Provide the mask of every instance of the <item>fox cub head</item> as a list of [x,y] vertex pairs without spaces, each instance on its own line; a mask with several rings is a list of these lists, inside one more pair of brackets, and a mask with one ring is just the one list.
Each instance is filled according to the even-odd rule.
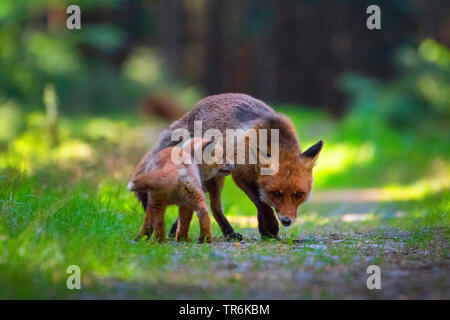
[[280,153],[278,171],[272,175],[259,175],[260,196],[262,201],[275,208],[279,221],[285,226],[291,225],[296,219],[298,206],[306,201],[310,194],[313,181],[313,168],[324,143],[320,141],[302,153],[296,152],[290,152]]
[[185,142],[181,148],[181,150],[175,150],[172,152],[180,152],[189,158],[184,158],[189,164],[192,159],[198,166],[200,171],[201,179],[205,181],[217,176],[225,176],[231,173],[231,171],[235,168],[233,160],[227,157],[223,149],[222,145],[213,140],[194,137]]

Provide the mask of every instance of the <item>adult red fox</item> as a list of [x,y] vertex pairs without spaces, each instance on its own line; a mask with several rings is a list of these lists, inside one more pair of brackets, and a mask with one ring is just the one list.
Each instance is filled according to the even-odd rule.
[[[313,181],[313,168],[324,143],[320,141],[302,153],[299,147],[296,130],[288,117],[277,113],[263,102],[245,94],[226,93],[207,97],[201,100],[187,113],[178,120],[174,122],[160,134],[157,142],[149,154],[148,159],[153,157],[161,150],[180,143],[172,140],[172,133],[178,129],[186,129],[193,137],[196,120],[202,122],[202,133],[210,129],[218,129],[225,137],[227,129],[253,129],[257,131],[264,129],[278,129],[279,137],[278,171],[272,175],[261,174],[262,164],[235,163],[235,169],[232,173],[232,177],[235,182],[247,195],[256,206],[258,213],[258,226],[260,234],[264,237],[276,237],[279,231],[278,222],[274,214],[272,207],[274,208],[281,223],[285,226],[291,225],[296,218],[298,206],[307,199],[310,193]],[[218,176],[204,182],[204,188],[210,195],[210,203],[213,215],[227,239],[242,239],[241,235],[236,233],[224,215],[221,200],[221,192],[224,180],[224,176]],[[148,202],[148,196],[144,191],[137,194],[145,210]],[[177,227],[176,221],[170,230],[170,235],[174,235]]]
[[[145,171],[144,173],[135,173],[129,183],[128,188],[132,191],[139,193],[146,193],[148,197],[145,220],[140,232],[136,239],[138,240],[145,236],[150,237],[154,231],[158,241],[165,241],[165,228],[164,215],[166,207],[171,204],[179,205],[178,227],[176,231],[176,240],[188,240],[188,229],[194,211],[196,211],[199,218],[200,230],[199,242],[210,242],[211,237],[209,211],[206,202],[206,198],[202,189],[202,181],[215,177],[228,175],[234,167],[233,163],[223,158],[223,152],[220,146],[211,141],[200,138],[191,138],[180,147],[169,147],[158,152],[152,159],[148,159],[146,155],[136,168],[136,172]],[[209,146],[213,147],[211,163],[194,161],[194,154],[199,150],[203,152]],[[178,163],[174,161],[174,154],[185,160]]]

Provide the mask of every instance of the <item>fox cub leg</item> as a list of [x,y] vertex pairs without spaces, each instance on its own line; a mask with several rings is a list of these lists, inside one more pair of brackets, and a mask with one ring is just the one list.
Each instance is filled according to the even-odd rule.
[[192,209],[188,207],[184,207],[180,206],[179,208],[179,212],[178,225],[176,231],[176,240],[179,241],[188,241],[188,232],[190,223],[193,215],[193,211]]
[[135,241],[139,241],[140,240],[145,236],[147,236],[149,238],[150,238],[153,232],[152,216],[151,213],[150,206],[147,206],[146,211],[145,219],[140,232],[136,238],[135,237]]
[[200,236],[198,240],[199,243],[207,242],[207,243],[211,242],[211,234],[210,219],[208,209],[205,202],[202,206],[200,206],[198,210],[196,210],[199,219],[200,229]]
[[165,205],[156,205],[151,207],[152,222],[154,233],[155,231],[155,236],[158,241],[161,242],[165,241],[165,226],[164,215],[166,207]]

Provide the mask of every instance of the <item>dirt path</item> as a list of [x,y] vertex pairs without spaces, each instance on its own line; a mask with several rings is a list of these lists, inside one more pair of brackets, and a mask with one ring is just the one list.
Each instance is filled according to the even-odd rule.
[[[174,269],[165,272],[163,278],[152,282],[141,281],[124,283],[113,279],[105,279],[101,286],[106,286],[105,295],[86,295],[85,298],[138,298],[181,299],[450,299],[450,281],[448,275],[450,270],[449,243],[442,230],[425,230],[420,233],[388,229],[359,233],[331,233],[320,236],[305,237],[291,243],[284,240],[271,242],[258,241],[256,229],[244,230],[245,240],[238,245],[234,243],[216,241],[200,253],[192,254],[181,248],[173,258]],[[369,290],[366,283],[369,276],[366,268],[371,265],[379,265],[381,270],[381,289]],[[192,264],[179,263],[187,253],[202,261],[202,265],[197,267]],[[433,243],[425,248],[420,248],[414,245],[418,238],[433,238]]]
[[[245,296],[264,299],[269,298],[283,299],[322,298],[345,299],[429,299],[450,297],[450,282],[448,276],[450,269],[450,258],[448,254],[449,243],[439,230],[426,230],[420,235],[393,229],[381,232],[353,233],[337,233],[301,239],[290,245],[269,244],[280,253],[274,256],[261,256],[258,266],[247,261],[237,262],[232,258],[235,248],[226,242],[217,245],[224,260],[217,264],[215,269],[223,277],[230,277],[238,275],[244,279]],[[369,276],[366,271],[369,265],[379,265],[381,269],[381,290],[368,290],[366,283]],[[429,237],[432,233],[434,238],[433,245],[425,250],[409,244],[414,237]],[[288,255],[296,252],[303,253],[297,263],[289,259]],[[251,241],[241,244],[241,250],[253,245]]]
[[[392,202],[383,190],[369,189],[368,190],[319,192],[314,198],[305,213],[300,215],[298,223],[288,229],[281,229],[281,239],[272,241],[261,241],[257,228],[256,216],[229,216],[231,223],[238,226],[245,239],[239,243],[226,242],[217,238],[209,245],[186,244],[170,242],[170,246],[177,248],[170,265],[159,274],[154,274],[137,282],[124,282],[105,278],[101,285],[106,287],[104,295],[93,294],[85,297],[92,298],[225,299],[450,299],[450,245],[448,228],[428,228],[420,227],[407,230],[401,226],[394,228],[387,221],[392,218],[401,218],[404,210],[409,210],[405,202]],[[370,290],[367,285],[369,274],[366,269],[373,265],[380,267],[381,288]],[[373,219],[379,216],[386,220]],[[364,224],[371,219],[373,223]]]

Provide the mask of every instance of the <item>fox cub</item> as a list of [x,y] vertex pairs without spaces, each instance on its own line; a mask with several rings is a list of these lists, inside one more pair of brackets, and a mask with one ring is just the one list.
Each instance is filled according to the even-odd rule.
[[[145,221],[136,240],[140,239],[145,236],[150,237],[154,230],[156,238],[160,241],[165,241],[165,227],[164,216],[165,210],[168,205],[174,204],[179,206],[179,222],[176,232],[176,241],[188,240],[189,225],[194,211],[199,215],[200,233],[199,242],[211,242],[211,236],[209,212],[203,187],[203,182],[217,176],[226,176],[234,169],[234,165],[230,160],[225,158],[219,159],[219,156],[224,154],[222,147],[212,141],[196,137],[189,140],[180,147],[176,146],[163,149],[153,156],[147,154],[138,165],[128,185],[128,189],[137,193],[147,193],[148,198]],[[203,154],[207,147],[212,150],[210,159],[206,162],[202,159],[196,159],[194,155]],[[180,161],[174,161],[174,154]]]

